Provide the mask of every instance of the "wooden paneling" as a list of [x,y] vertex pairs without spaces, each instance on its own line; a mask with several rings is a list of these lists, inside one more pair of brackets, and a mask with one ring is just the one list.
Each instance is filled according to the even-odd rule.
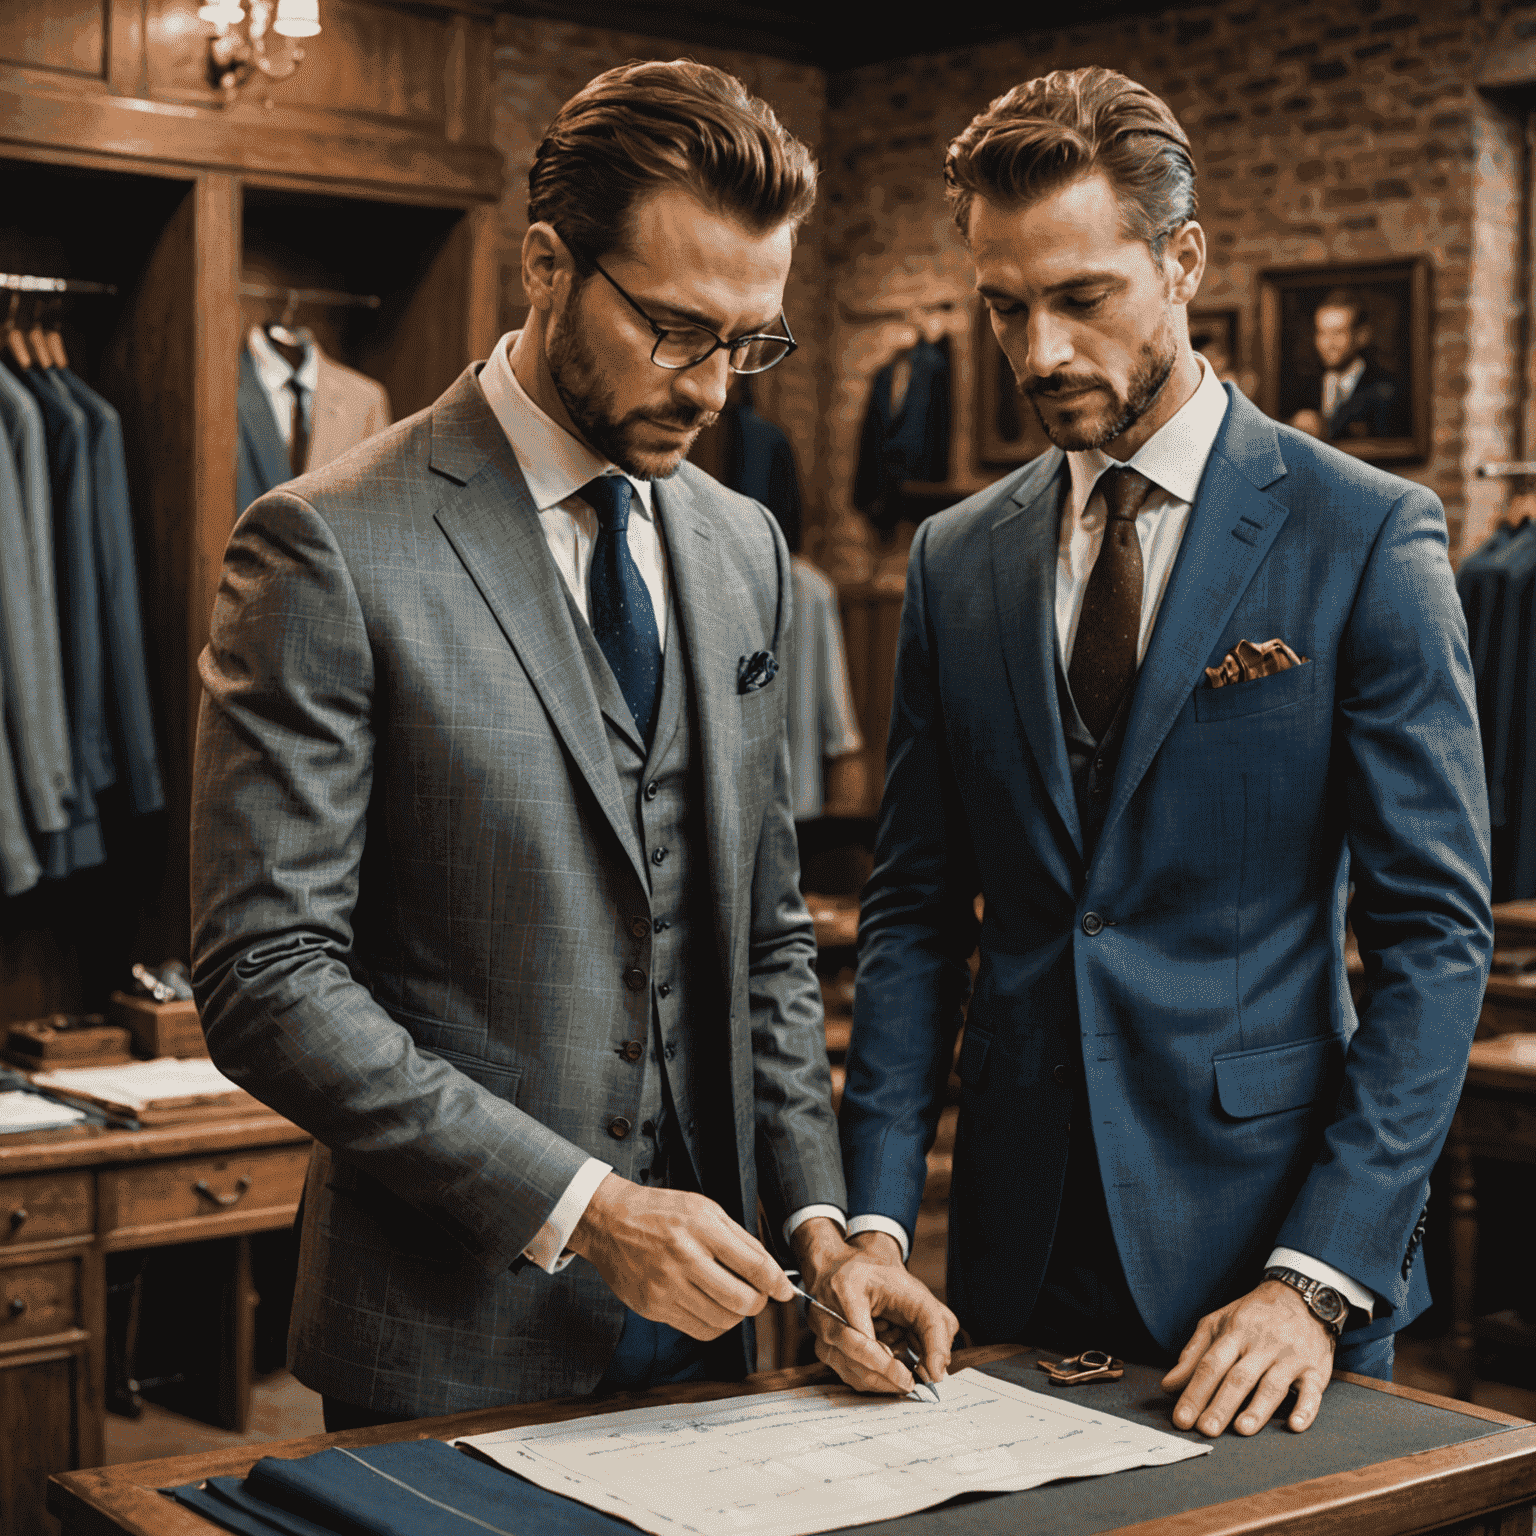
[[107,0],[27,0],[23,3],[0,5],[0,62],[68,75],[105,78],[107,51]]

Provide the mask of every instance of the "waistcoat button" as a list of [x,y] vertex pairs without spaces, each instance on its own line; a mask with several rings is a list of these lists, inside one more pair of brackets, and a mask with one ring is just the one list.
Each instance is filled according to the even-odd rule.
[[661,983],[658,988],[659,997],[665,998],[669,996],[672,989],[669,983]]
[[1052,1074],[1054,1080],[1057,1084],[1066,1085],[1070,1078],[1070,1070],[1066,1064],[1057,1064],[1054,1068]]
[[608,1126],[609,1133],[614,1139],[623,1140],[628,1136],[632,1128],[631,1123],[627,1118],[619,1116],[612,1119]]
[[664,847],[658,847],[651,854],[652,862],[658,866],[662,864],[667,856],[667,849]]
[[646,973],[638,967],[630,967],[623,972],[624,985],[631,991],[641,991],[646,985]]
[[1089,912],[1082,918],[1082,930],[1089,936],[1097,936],[1102,930],[1105,925],[1103,920],[1096,912]]
[[643,1052],[643,1044],[637,1040],[630,1040],[621,1048],[620,1053],[623,1059],[632,1063],[639,1060]]
[[650,921],[643,917],[637,916],[631,920],[630,929],[632,936],[637,939],[642,939],[648,936],[651,930]]
[[645,786],[644,792],[645,798],[649,801],[654,800],[657,796],[659,792],[659,783],[652,781]]

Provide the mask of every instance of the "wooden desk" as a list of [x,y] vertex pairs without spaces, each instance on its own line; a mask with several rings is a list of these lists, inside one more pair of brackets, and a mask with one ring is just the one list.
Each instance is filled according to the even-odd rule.
[[[1276,1488],[1246,1498],[1203,1504],[1180,1513],[1115,1527],[1128,1536],[1260,1536],[1260,1532],[1294,1536],[1400,1536],[1430,1532],[1475,1536],[1530,1536],[1536,1488],[1536,1426],[1488,1410],[1346,1375],[1341,1380],[1465,1418],[1478,1438]],[[757,1375],[740,1385],[702,1384],[618,1396],[599,1403],[582,1398],[507,1408],[270,1445],[64,1474],[50,1480],[48,1506],[61,1520],[63,1536],[211,1536],[220,1529],[153,1490],[222,1475],[243,1475],[260,1455],[305,1456],[330,1445],[358,1446],[412,1438],[450,1438],[523,1424],[552,1422],[655,1402],[700,1402],[742,1391],[771,1391],[829,1378],[820,1366]],[[976,1530],[975,1517],[989,1506],[971,1503],[909,1516],[913,1530]],[[1228,1445],[1229,1454],[1259,1457],[1304,1448],[1302,1436],[1264,1442],[1264,1435],[1290,1436],[1281,1425],[1252,1440]],[[1021,1353],[1015,1345],[957,1352],[955,1368],[998,1360]],[[1056,1485],[1067,1496],[1111,1479]],[[1198,1468],[1217,1462],[1215,1454],[1182,1466]],[[879,1533],[907,1523],[890,1521],[868,1529]],[[1334,1444],[1348,1440],[1335,1429]]]
[[1470,1397],[1478,1341],[1536,1349],[1536,1328],[1501,1317],[1479,1318],[1475,1316],[1479,1218],[1473,1159],[1479,1157],[1529,1164],[1536,1163],[1536,1033],[1516,1033],[1473,1042],[1466,1080],[1447,1144],[1453,1179],[1451,1240],[1453,1257],[1451,1357],[1460,1397]]
[[[307,1166],[310,1137],[266,1109],[234,1115],[139,1131],[105,1131],[95,1127],[0,1137],[0,1528],[9,1536],[29,1536],[49,1529],[43,1505],[45,1479],[49,1473],[99,1463],[102,1457],[105,1374],[105,1256],[112,1252],[263,1232],[292,1225]],[[248,1271],[233,1278],[237,1304],[230,1308],[222,1394],[232,1421],[243,1422],[251,1368],[251,1309],[239,1303],[250,1288]]]

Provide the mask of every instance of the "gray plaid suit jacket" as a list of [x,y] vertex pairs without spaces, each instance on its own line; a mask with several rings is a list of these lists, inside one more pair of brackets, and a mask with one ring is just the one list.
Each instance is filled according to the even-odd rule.
[[[615,1049],[649,1027],[650,990],[628,991],[622,973],[648,961],[648,881],[568,602],[514,456],[470,369],[430,408],[252,505],[232,533],[205,653],[192,816],[193,978],[212,1057],[230,1077],[318,1138],[307,1187],[292,1349],[295,1372],[316,1390],[390,1412],[434,1414],[589,1390],[601,1375],[622,1327],[622,1305],[581,1259],[556,1276],[514,1264],[589,1153],[627,1167],[607,1122],[633,1091],[633,1069]],[[780,686],[738,693],[737,658],[780,648],[790,617],[791,572],[782,536],[763,509],[687,465],[656,489],[702,754],[709,878],[726,1016],[691,1020],[694,1030],[727,1029],[741,1210],[754,1220],[760,1194],[772,1229],[804,1203],[844,1203],[809,915],[800,896]]]

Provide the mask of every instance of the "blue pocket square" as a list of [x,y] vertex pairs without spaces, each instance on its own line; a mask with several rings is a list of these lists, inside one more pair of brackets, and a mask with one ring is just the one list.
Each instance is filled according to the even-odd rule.
[[778,673],[779,663],[771,651],[759,651],[748,657],[741,657],[738,661],[738,692],[743,694],[759,690],[771,683]]

